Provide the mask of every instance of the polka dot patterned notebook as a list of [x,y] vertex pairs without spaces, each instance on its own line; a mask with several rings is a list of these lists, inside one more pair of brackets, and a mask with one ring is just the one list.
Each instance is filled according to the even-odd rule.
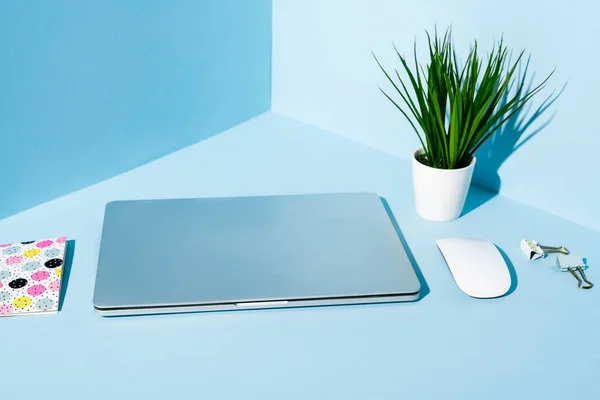
[[63,265],[65,260],[66,242],[66,237],[57,238],[0,245],[0,316],[8,316],[47,313],[57,313],[61,289]]

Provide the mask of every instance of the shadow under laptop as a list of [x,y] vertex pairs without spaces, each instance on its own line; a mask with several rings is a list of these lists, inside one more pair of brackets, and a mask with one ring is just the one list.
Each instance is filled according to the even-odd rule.
[[62,311],[63,304],[65,299],[68,287],[72,264],[74,256],[75,246],[75,240],[67,240],[66,252],[65,257],[65,261],[63,266],[62,275],[61,291],[60,296],[58,310]]
[[398,237],[402,244],[406,252],[410,262],[418,279],[421,286],[419,297],[413,301],[418,301],[424,298],[428,293],[429,295],[430,290],[422,272],[400,228],[386,199],[382,197],[380,197],[385,209]]

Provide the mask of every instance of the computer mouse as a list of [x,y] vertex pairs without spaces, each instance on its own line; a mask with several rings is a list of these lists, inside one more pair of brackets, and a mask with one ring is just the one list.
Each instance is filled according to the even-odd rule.
[[487,240],[464,238],[446,238],[435,241],[442,254],[453,277],[460,290],[471,297],[480,298],[493,298],[501,296],[507,293],[511,285],[511,277],[506,263],[499,250],[491,241]]

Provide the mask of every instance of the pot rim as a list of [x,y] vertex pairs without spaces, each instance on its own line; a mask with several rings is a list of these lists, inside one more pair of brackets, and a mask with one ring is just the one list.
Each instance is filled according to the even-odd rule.
[[421,166],[425,168],[427,168],[439,171],[449,171],[447,172],[456,171],[461,171],[469,169],[473,167],[476,161],[476,158],[473,154],[471,161],[469,165],[461,168],[451,169],[437,168],[426,165],[417,160],[417,155],[424,154],[424,149],[422,148],[417,148],[417,149],[413,151],[413,160]]

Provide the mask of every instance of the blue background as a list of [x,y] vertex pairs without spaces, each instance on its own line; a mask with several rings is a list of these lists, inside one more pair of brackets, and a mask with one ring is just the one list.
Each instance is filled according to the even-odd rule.
[[[87,400],[243,399],[272,400],[342,399],[347,400],[413,400],[600,399],[600,386],[596,384],[600,370],[599,285],[590,290],[579,290],[573,276],[554,267],[555,255],[531,263],[519,248],[520,238],[531,238],[547,244],[564,244],[575,253],[588,257],[587,278],[600,285],[600,233],[502,196],[496,196],[478,207],[488,193],[472,188],[464,217],[450,223],[428,222],[415,213],[412,198],[410,162],[274,113],[266,113],[214,137],[109,180],[0,221],[0,239],[9,243],[27,238],[68,237],[71,251],[63,274],[63,309],[56,315],[0,318],[0,375],[2,399]],[[105,204],[112,200],[336,192],[373,191],[386,198],[419,276],[423,275],[423,297],[410,303],[163,315],[105,319],[95,314],[92,303]],[[505,252],[516,290],[499,299],[475,299],[463,294],[455,283],[435,243],[437,239],[456,236],[489,239]],[[164,284],[176,284],[177,276],[169,275]],[[183,185],[172,177],[178,176],[190,184]]]
[[266,0],[239,1],[227,0],[169,2],[153,0],[99,1],[58,0],[49,2],[0,1],[0,170],[2,174],[2,199],[0,203],[0,219],[28,208],[114,176],[222,131],[270,109],[271,27],[271,2]]
[[[543,8],[516,0],[480,2],[473,0],[407,2],[388,0],[366,1],[214,0],[166,2],[153,0],[101,1],[60,0],[51,2],[0,2],[0,170],[3,174],[0,219],[119,174],[211,136],[270,109],[408,160],[419,141],[401,116],[376,88],[387,85],[370,54],[373,49],[387,67],[397,67],[391,44],[407,52],[416,37],[423,48],[425,30],[452,25],[459,51],[464,53],[475,38],[484,50],[503,34],[509,47],[533,54],[527,79],[536,82],[557,67],[548,89],[480,151],[473,182],[488,189],[599,230],[600,218],[594,196],[600,177],[593,162],[600,140],[595,93],[600,90],[600,79],[595,70],[596,56],[589,52],[600,32],[594,17],[599,6],[576,0],[567,8],[559,2],[546,3]],[[542,113],[535,113],[544,98],[567,84],[561,96]]]
[[[322,128],[363,144],[409,159],[419,141],[405,119],[378,90],[378,84],[387,90],[392,89],[371,55],[372,49],[387,68],[399,68],[392,45],[393,41],[401,52],[410,55],[416,38],[421,50],[426,51],[425,30],[433,31],[436,24],[442,32],[451,24],[458,54],[465,54],[474,40],[478,40],[480,50],[484,55],[503,34],[507,46],[517,53],[523,49],[532,56],[527,80],[538,82],[556,68],[547,90],[537,97],[526,112],[511,121],[493,145],[479,152],[474,181],[483,186],[520,201],[563,216],[595,229],[600,229],[600,214],[595,196],[600,185],[600,176],[595,160],[600,143],[597,94],[600,90],[600,76],[597,72],[599,57],[595,52],[600,32],[597,17],[600,5],[586,0],[534,2],[518,0],[433,0],[411,1],[383,0],[366,1],[274,0],[273,8],[273,111]],[[564,93],[544,112],[536,117],[537,106],[556,89],[558,93],[567,84]],[[539,132],[515,152],[516,147],[541,128]]]
[[[63,278],[61,311],[55,316],[0,318],[0,379],[4,397],[79,399],[163,398],[354,399],[415,399],[600,398],[600,389],[594,383],[600,369],[600,326],[597,319],[598,289],[578,290],[574,277],[555,268],[553,256],[530,263],[518,248],[523,237],[551,245],[565,245],[589,261],[588,279],[598,284],[600,233],[539,209],[543,208],[596,228],[600,227],[595,192],[600,185],[593,159],[599,144],[596,93],[600,87],[596,70],[597,6],[582,0],[563,2],[486,1],[293,0],[261,0],[0,2],[0,167],[3,187],[0,196],[0,243],[67,235],[70,247]],[[414,303],[104,319],[94,314],[92,299],[105,204],[113,200],[336,192],[373,191],[386,198],[423,283],[423,298]],[[570,82],[560,99],[530,125],[518,118],[509,126],[504,140],[479,155],[476,182],[507,195],[497,197],[473,187],[461,219],[447,224],[428,222],[414,213],[409,155],[418,142],[398,114],[376,89],[384,82],[370,54],[372,48],[386,64],[393,65],[391,41],[406,49],[423,29],[454,23],[455,40],[464,49],[476,37],[484,46],[504,31],[508,45],[533,52],[531,70],[538,78],[558,66],[554,87]],[[490,239],[503,250],[513,274],[514,293],[494,300],[476,300],[460,292],[435,244],[435,239],[458,236]],[[273,16],[273,109],[293,118],[269,111],[271,84],[271,12]],[[516,145],[549,121],[549,125],[513,154]],[[259,113],[263,113],[208,140],[202,140]],[[198,141],[193,145],[132,170],[125,171]],[[44,202],[39,206],[7,218],[2,217]]]

